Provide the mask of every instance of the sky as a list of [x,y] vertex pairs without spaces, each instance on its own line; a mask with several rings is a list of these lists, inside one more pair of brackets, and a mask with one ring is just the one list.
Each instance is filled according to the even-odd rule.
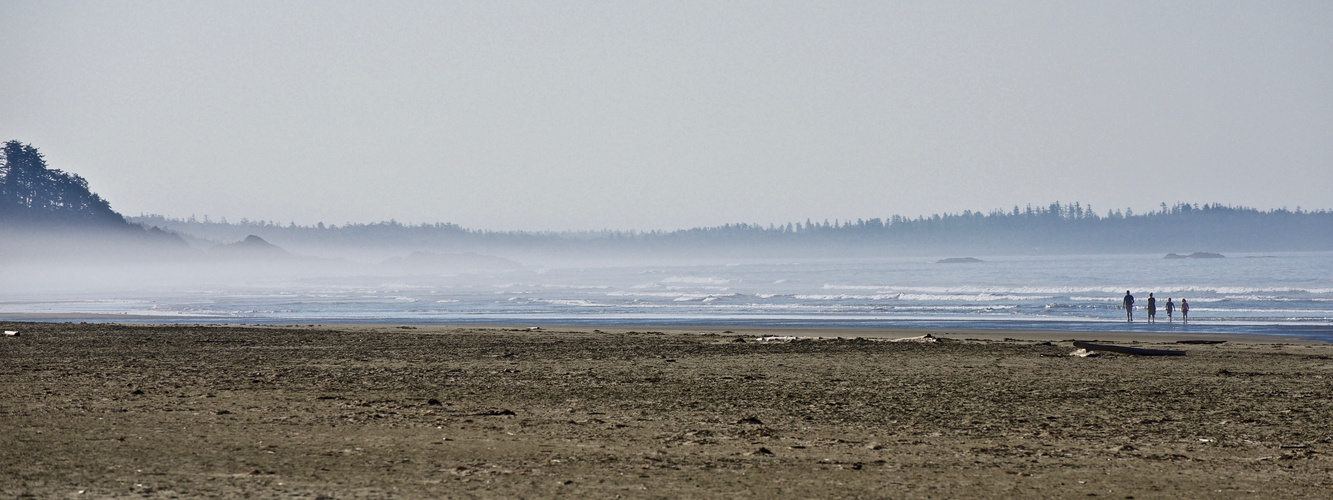
[[1109,209],[1148,211],[1163,203],[1219,203],[1260,208],[1333,208],[1333,2],[1102,2],[836,2],[730,1],[606,2],[46,1],[0,1],[0,139],[31,143],[45,154],[49,166],[80,174],[122,214],[307,223],[448,222],[489,230],[677,229],[740,222],[761,224],[955,213],[1077,201],[1103,215]]

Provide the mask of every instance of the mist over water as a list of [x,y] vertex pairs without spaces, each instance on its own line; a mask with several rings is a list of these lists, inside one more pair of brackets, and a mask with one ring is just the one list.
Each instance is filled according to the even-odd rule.
[[[111,8],[51,2],[0,2],[0,40],[10,40],[0,151],[0,318],[248,323],[397,322],[542,324],[891,326],[1333,334],[1333,211],[1325,207],[1332,185],[1333,5],[1327,2],[1037,5],[862,2],[807,4],[524,4],[423,2],[383,4],[215,3],[207,9],[122,2]],[[1191,325],[1126,323],[1119,301],[1125,290],[1193,303]],[[1166,252],[1223,252],[1228,258],[1162,260]],[[970,256],[984,261],[938,265],[939,258]]]
[[[300,259],[153,263],[6,266],[0,297],[0,317],[11,319],[45,318],[161,322],[252,323],[272,324],[350,322],[635,325],[831,326],[1049,329],[1054,330],[1250,333],[1314,336],[1333,340],[1333,252],[1230,255],[1224,259],[1166,260],[1157,255],[983,257],[981,262],[942,265],[929,258],[739,260],[694,265],[621,261],[606,263],[552,261],[538,264],[486,265],[507,262],[471,256],[466,265],[450,267],[437,259],[433,266],[409,265],[408,260],[372,263],[335,259]],[[1188,299],[1192,307],[1189,324],[1166,322],[1166,299]],[[1134,324],[1127,324],[1119,302],[1127,289],[1138,298]],[[1150,291],[1158,298],[1158,325],[1148,325],[1144,309]]]

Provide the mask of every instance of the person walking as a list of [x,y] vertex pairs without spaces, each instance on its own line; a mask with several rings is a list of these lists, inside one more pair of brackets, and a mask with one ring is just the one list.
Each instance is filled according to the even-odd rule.
[[1125,296],[1122,301],[1124,309],[1126,310],[1127,318],[1127,322],[1132,322],[1133,305],[1135,301],[1134,297],[1131,295],[1129,290],[1127,290]]
[[1186,299],[1182,298],[1180,309],[1182,313],[1182,321],[1186,323],[1188,322],[1189,305]]
[[1147,301],[1147,317],[1149,323],[1155,323],[1156,305],[1156,300],[1151,292]]
[[1168,298],[1168,300],[1165,306],[1166,313],[1168,317],[1168,321],[1172,323],[1173,317],[1173,313],[1175,309],[1174,303],[1172,302],[1172,298]]

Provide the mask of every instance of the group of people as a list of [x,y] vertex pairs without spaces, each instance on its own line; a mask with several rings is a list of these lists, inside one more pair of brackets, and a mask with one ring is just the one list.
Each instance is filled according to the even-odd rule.
[[[1133,322],[1133,307],[1135,299],[1128,289],[1123,300],[1123,305],[1127,315],[1127,322]],[[1147,302],[1146,310],[1149,323],[1155,323],[1157,306],[1155,297],[1150,292]],[[1188,322],[1189,305],[1186,299],[1182,298],[1179,309],[1181,313],[1183,322]],[[1173,320],[1173,313],[1177,309],[1172,299],[1168,298],[1165,307],[1169,322]]]

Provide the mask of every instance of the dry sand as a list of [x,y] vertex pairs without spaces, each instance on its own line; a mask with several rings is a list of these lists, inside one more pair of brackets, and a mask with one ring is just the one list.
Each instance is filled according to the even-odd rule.
[[[882,339],[922,335],[927,331],[851,330],[641,331],[612,329],[350,326],[255,327],[2,323],[22,336],[0,338],[0,494],[11,497],[552,497],[869,497],[924,498],[975,497],[1225,498],[1241,496],[1326,498],[1333,487],[1333,345],[1282,339],[1233,337],[1221,345],[1177,345],[1182,337],[1046,332],[933,332],[939,343],[887,342]],[[1186,351],[1184,357],[1069,357],[1074,339]],[[846,337],[756,343],[760,335]]]

